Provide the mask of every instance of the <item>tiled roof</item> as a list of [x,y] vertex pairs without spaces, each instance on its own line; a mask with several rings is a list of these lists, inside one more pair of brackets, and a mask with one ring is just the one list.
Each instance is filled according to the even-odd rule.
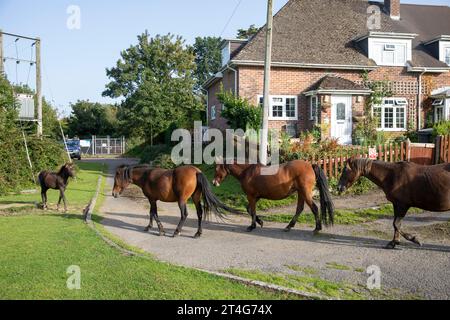
[[[384,11],[383,3],[357,0],[290,0],[274,17],[272,59],[274,63],[291,63],[329,65],[374,66],[375,62],[368,57],[354,40],[359,36],[368,35],[367,20],[368,16],[367,11],[369,5],[375,5],[382,9],[381,22],[381,29],[375,31],[383,32],[414,33],[419,35],[413,42],[413,59],[411,65],[417,67],[448,67],[443,63],[433,57],[423,43],[445,34],[450,35],[450,8],[445,6],[411,5],[401,4],[401,21],[392,20]],[[264,60],[265,36],[265,27],[263,27],[254,38],[249,41],[233,58],[232,60],[260,62]]]

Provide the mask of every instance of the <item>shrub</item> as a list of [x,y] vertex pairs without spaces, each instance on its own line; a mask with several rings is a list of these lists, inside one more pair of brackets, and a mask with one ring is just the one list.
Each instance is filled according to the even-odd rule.
[[259,130],[262,120],[262,108],[257,107],[249,103],[249,101],[243,98],[237,97],[231,92],[227,92],[222,89],[217,95],[218,99],[225,107],[221,115],[227,120],[230,127],[235,130],[240,129],[244,130],[248,129],[252,129]]
[[435,125],[433,128],[433,136],[435,137],[441,135],[449,135],[450,133],[450,121],[445,121]]

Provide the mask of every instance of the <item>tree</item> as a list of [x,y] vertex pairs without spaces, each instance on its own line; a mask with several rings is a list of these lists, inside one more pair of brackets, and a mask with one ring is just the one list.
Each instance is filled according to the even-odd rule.
[[240,39],[249,39],[255,35],[256,35],[259,30],[253,23],[248,29],[239,29],[237,32],[237,38]]
[[220,69],[222,65],[222,57],[220,45],[223,39],[216,37],[196,37],[194,45],[195,61],[197,68],[196,67],[195,77],[197,81],[197,86],[199,87],[213,75],[217,73]]
[[153,38],[146,32],[138,37],[138,44],[131,47],[121,53],[121,58],[113,68],[107,70],[107,75],[112,81],[107,85],[103,95],[114,98],[125,98],[119,107],[119,118],[121,126],[127,130],[129,136],[142,137],[149,141],[169,128],[172,123],[176,123],[187,118],[187,114],[193,111],[199,111],[202,107],[200,101],[194,94],[195,79],[194,74],[196,69],[195,56],[191,47],[186,47],[183,38],[169,34],[162,36],[158,35]]
[[72,113],[68,121],[68,135],[71,137],[77,136],[81,138],[86,138],[95,135],[105,136],[108,135],[116,135],[118,126],[117,119],[117,110],[114,106],[97,103],[93,103],[88,101],[77,101],[77,103],[71,105],[72,109]]

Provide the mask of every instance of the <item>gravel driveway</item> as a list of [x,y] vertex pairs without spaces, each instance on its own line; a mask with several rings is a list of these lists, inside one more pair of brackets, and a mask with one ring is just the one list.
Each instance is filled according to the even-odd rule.
[[[304,268],[314,268],[319,276],[329,280],[363,284],[367,282],[366,268],[373,265],[380,266],[382,274],[382,287],[392,289],[398,289],[403,293],[413,294],[430,299],[450,299],[450,240],[448,236],[437,237],[434,229],[427,229],[432,225],[450,220],[450,214],[439,214],[429,213],[418,216],[410,216],[403,224],[405,228],[425,228],[428,232],[421,234],[424,244],[422,248],[403,241],[398,250],[385,250],[386,241],[392,236],[392,220],[382,220],[372,223],[355,226],[338,226],[325,230],[320,236],[314,236],[310,226],[300,225],[289,233],[283,232],[284,224],[267,222],[263,230],[259,228],[252,233],[245,232],[250,220],[246,217],[234,217],[229,221],[224,222],[213,220],[205,223],[203,237],[197,240],[192,238],[196,231],[197,222],[196,213],[192,209],[181,237],[175,238],[171,237],[180,218],[179,210],[176,204],[159,203],[159,214],[168,236],[159,237],[156,230],[144,233],[144,229],[148,224],[149,205],[142,195],[135,198],[136,192],[129,192],[133,197],[112,198],[107,189],[107,197],[102,209],[104,216],[103,224],[108,230],[128,243],[151,253],[160,260],[180,265],[218,271],[233,268],[256,270],[271,272],[293,272],[288,266],[298,266]],[[108,163],[111,172],[126,160],[94,160]],[[330,264],[346,266],[346,271],[331,267]],[[108,184],[112,186],[114,178],[108,177]]]

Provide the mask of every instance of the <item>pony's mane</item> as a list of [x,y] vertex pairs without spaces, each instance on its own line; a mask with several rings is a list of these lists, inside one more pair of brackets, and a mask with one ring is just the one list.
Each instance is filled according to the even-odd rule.
[[360,175],[365,175],[369,173],[371,169],[373,162],[373,160],[363,158],[365,159],[355,159],[352,163],[352,169],[356,170]]
[[61,166],[57,173],[59,175],[66,171],[68,171],[66,167],[66,164],[62,165],[64,166]]

